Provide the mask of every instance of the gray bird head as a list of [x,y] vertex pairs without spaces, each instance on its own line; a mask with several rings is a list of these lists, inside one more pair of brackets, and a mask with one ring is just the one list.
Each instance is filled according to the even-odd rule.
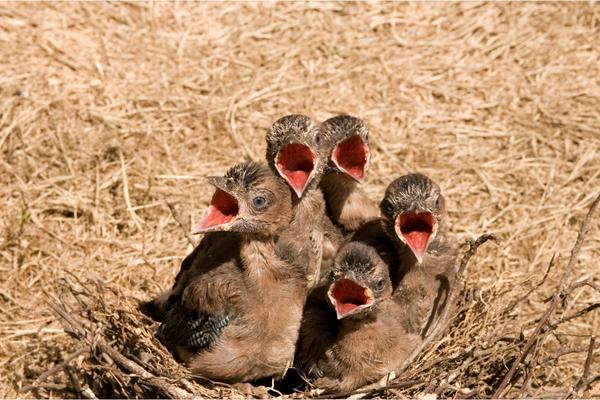
[[267,146],[266,159],[273,171],[281,176],[295,192],[300,199],[307,188],[318,185],[325,166],[327,142],[324,137],[318,124],[308,117],[301,115],[288,115],[277,120],[268,131],[266,137]]
[[229,169],[223,177],[207,177],[208,182],[216,188],[205,216],[197,226],[193,229],[192,233],[202,233],[214,231],[233,231],[248,234],[254,234],[271,235],[286,227],[290,223],[292,203],[290,190],[280,178],[274,175],[266,165],[251,161],[238,164]]
[[334,266],[330,276],[331,284],[327,293],[330,303],[334,307],[338,319],[349,318],[361,319],[376,312],[378,303],[387,296],[391,295],[392,287],[388,267],[373,248],[361,242],[350,242],[341,249],[336,257]]
[[321,128],[330,143],[329,161],[328,168],[345,174],[358,182],[362,181],[369,166],[370,154],[368,143],[369,130],[363,120],[349,115],[338,115],[323,122]]
[[401,242],[409,247],[420,264],[431,242],[435,239],[441,226],[445,210],[445,200],[438,185],[424,175],[417,173],[413,173],[398,178],[388,185],[384,198],[380,204],[380,209],[383,216],[387,221],[390,228]]

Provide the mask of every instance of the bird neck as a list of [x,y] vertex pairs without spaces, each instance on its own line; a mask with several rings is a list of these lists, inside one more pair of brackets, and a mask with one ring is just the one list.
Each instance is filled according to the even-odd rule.
[[341,196],[347,196],[353,192],[358,185],[356,181],[345,174],[335,170],[329,169],[323,176],[321,179],[320,186],[327,200],[331,195]]
[[307,189],[301,199],[297,199],[293,206],[291,225],[305,224],[309,221],[314,220],[315,216],[323,215],[325,207],[325,204],[322,193],[318,188]]
[[377,320],[377,312],[369,312],[369,313],[362,315],[359,317],[350,317],[344,318],[338,321],[339,325],[339,331],[341,335],[346,335],[374,322]]
[[259,281],[264,278],[277,279],[281,273],[282,261],[276,254],[276,244],[273,236],[265,236],[263,237],[244,237],[241,244],[240,255],[243,266],[246,272],[251,279]]

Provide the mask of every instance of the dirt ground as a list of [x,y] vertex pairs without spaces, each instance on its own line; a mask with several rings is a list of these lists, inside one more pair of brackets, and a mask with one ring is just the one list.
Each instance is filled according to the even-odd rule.
[[[321,120],[342,112],[362,117],[371,129],[372,166],[364,186],[374,201],[379,201],[388,182],[409,171],[422,171],[438,182],[447,196],[451,229],[460,240],[494,232],[501,242],[483,246],[466,271],[467,286],[503,291],[530,287],[543,276],[553,256],[556,262],[540,288],[514,306],[513,325],[524,326],[541,315],[556,290],[585,215],[600,190],[600,6],[596,3],[361,3],[1,3],[0,12],[0,397],[37,396],[27,386],[58,358],[56,344],[71,341],[46,302],[66,277],[96,280],[143,300],[169,287],[191,245],[167,204],[172,203],[186,226],[199,219],[212,191],[203,181],[203,176],[222,173],[231,165],[246,158],[262,159],[265,151],[264,135],[271,122],[288,113],[303,113]],[[562,325],[559,333],[542,337],[536,346],[574,350],[536,369],[549,387],[528,394],[540,396],[552,388],[568,390],[582,377],[590,337],[600,332],[600,313],[595,309]],[[600,245],[600,211],[594,218],[568,282],[589,281],[572,292],[564,309],[549,316],[551,321],[600,302]],[[588,378],[600,370],[600,346],[592,346]]]

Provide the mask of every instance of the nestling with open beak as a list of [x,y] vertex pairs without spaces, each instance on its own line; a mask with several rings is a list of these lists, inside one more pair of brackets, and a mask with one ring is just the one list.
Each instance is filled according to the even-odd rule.
[[[267,146],[266,159],[274,173],[278,174],[285,180],[295,193],[292,221],[289,228],[281,236],[281,240],[293,247],[297,247],[296,252],[308,252],[308,260],[306,273],[309,287],[314,287],[332,261],[342,240],[341,233],[333,225],[326,215],[323,195],[318,186],[327,162],[328,141],[317,123],[308,117],[301,115],[293,114],[281,118],[274,123],[267,133],[266,138]],[[323,263],[326,267],[322,268]]]
[[216,188],[206,215],[194,230],[198,233],[207,233],[205,246],[200,245],[184,261],[174,287],[170,293],[166,312],[158,333],[159,338],[168,347],[174,350],[193,372],[212,380],[228,382],[243,382],[268,377],[282,375],[292,362],[306,293],[305,266],[295,260],[296,254],[276,243],[279,234],[288,227],[292,216],[292,194],[284,181],[275,175],[263,164],[248,162],[233,167],[222,177],[209,178],[210,183]]
[[350,242],[339,250],[328,284],[313,290],[309,296],[302,322],[296,357],[296,364],[313,382],[316,386],[330,392],[348,392],[366,384],[376,381],[387,373],[396,369],[406,358],[414,346],[409,336],[405,335],[401,320],[396,313],[398,309],[391,298],[393,287],[389,272],[389,266],[378,254],[374,248],[364,243]]
[[339,115],[322,122],[321,129],[330,142],[329,162],[321,182],[321,187],[325,199],[328,214],[332,220],[340,225],[347,231],[355,231],[359,226],[368,221],[379,217],[379,211],[360,186],[369,166],[370,154],[368,143],[369,132],[367,126],[361,119],[347,115]]
[[444,225],[445,213],[445,200],[438,185],[424,175],[416,173],[403,176],[393,181],[388,187],[380,207],[389,235],[395,242],[402,271],[402,280],[394,292],[393,297],[400,307],[404,308],[404,326],[408,333],[418,333],[424,337],[437,322],[440,314],[447,305],[450,286],[454,284],[457,270],[456,260],[457,250],[455,244],[448,236]]

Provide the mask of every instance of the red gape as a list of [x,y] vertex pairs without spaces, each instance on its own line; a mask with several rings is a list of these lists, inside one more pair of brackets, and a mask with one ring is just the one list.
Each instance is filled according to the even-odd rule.
[[283,147],[278,153],[276,161],[276,167],[278,170],[296,190],[302,192],[308,183],[309,178],[315,166],[315,156],[309,147],[305,145],[296,143],[292,143]]
[[336,307],[340,315],[343,315],[357,308],[358,306],[365,305],[372,301],[365,293],[365,289],[364,287],[349,279],[343,279],[333,283],[331,290],[331,296],[336,302]]
[[399,216],[397,223],[399,225],[400,231],[407,243],[416,254],[424,254],[430,237],[432,235],[435,223],[433,215],[429,212],[424,212],[420,213],[404,213]]
[[354,135],[338,144],[334,149],[332,154],[332,158],[335,164],[344,172],[348,174],[357,180],[362,180],[365,174],[365,170],[368,160],[368,150],[364,142],[358,135]]
[[216,189],[211,201],[207,215],[200,224],[200,228],[205,229],[227,223],[237,216],[239,209],[238,201],[232,196],[220,189]]

